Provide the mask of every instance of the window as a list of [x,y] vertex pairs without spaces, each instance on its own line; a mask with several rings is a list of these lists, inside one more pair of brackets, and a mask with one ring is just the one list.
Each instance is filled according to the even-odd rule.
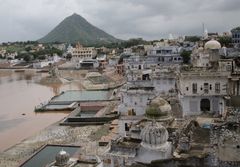
[[231,65],[227,65],[226,68],[227,71],[231,71],[232,69]]
[[173,79],[169,79],[169,84],[172,84],[170,85],[174,84],[174,80]]
[[204,83],[204,93],[208,93],[209,91],[209,84],[208,83]]
[[195,94],[197,93],[197,83],[193,83],[192,86],[192,93]]
[[220,93],[220,83],[215,83],[215,93]]
[[188,89],[190,88],[186,87],[186,91],[190,90]]

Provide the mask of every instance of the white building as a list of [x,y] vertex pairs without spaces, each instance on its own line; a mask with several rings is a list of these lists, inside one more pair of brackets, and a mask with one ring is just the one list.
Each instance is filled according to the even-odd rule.
[[55,63],[52,61],[44,60],[46,61],[42,61],[33,63],[33,68],[36,68],[37,69],[45,67],[50,65],[51,64]]
[[159,62],[162,64],[167,64],[182,63],[182,56],[181,58],[180,54],[182,50],[182,48],[177,46],[156,46],[154,47],[147,52],[147,55],[150,56],[154,56],[158,57]]
[[121,103],[118,107],[118,111],[124,115],[128,115],[128,112],[131,112],[135,114],[136,115],[143,115],[145,112],[146,108],[150,101],[152,99],[156,96],[153,87],[141,87],[132,85],[131,87],[129,84],[124,87],[123,87],[120,92]]
[[219,54],[221,49],[221,45],[218,41],[214,40],[209,40],[211,41],[206,42],[204,46],[204,47],[195,48],[193,51],[191,59],[192,63],[194,67],[209,67],[214,66],[214,63],[217,63],[220,58],[220,54]]
[[198,115],[204,112],[208,113],[217,114],[221,114],[224,112],[225,106],[225,99],[228,94],[227,90],[228,84],[228,82],[227,73],[219,72],[196,71],[195,71],[190,71],[192,72],[181,73],[179,81],[179,98],[182,108],[184,117],[186,115]]
[[211,40],[205,44],[204,48],[195,48],[192,55],[192,60],[193,68],[186,70],[182,70],[179,76],[178,85],[179,98],[183,113],[184,116],[189,115],[198,115],[204,113],[216,114],[217,115],[222,114],[226,108],[226,98],[228,98],[230,89],[229,84],[229,78],[232,72],[235,67],[233,60],[229,59],[220,59],[219,51],[221,47],[220,43],[214,40]]
[[96,55],[97,53],[96,49],[93,47],[84,47],[78,43],[74,49],[70,44],[67,49],[67,54],[71,54],[72,55],[71,62],[74,67],[78,69],[81,68],[85,68],[89,67],[91,68],[95,68],[99,66],[99,64],[97,60],[93,59]]
[[124,51],[122,51],[126,54],[131,54],[132,52],[132,48],[124,48]]

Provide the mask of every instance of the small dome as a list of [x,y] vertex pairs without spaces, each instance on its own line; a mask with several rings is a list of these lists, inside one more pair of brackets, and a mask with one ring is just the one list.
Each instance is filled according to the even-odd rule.
[[205,49],[203,47],[199,47],[198,50],[199,51],[203,51]]
[[155,122],[149,124],[142,130],[140,135],[142,140],[141,145],[146,148],[151,149],[164,149],[167,143],[168,137],[168,132],[166,128],[161,125],[159,125]]
[[167,101],[160,97],[156,97],[156,98],[152,100],[149,106],[147,107],[146,112],[146,116],[153,117],[155,118],[168,115],[170,112],[171,114],[171,107],[169,103]]
[[62,150],[56,155],[55,159],[56,161],[55,165],[59,166],[63,166],[67,164],[70,158],[70,156],[66,151]]
[[221,48],[221,44],[217,41],[212,39],[212,40],[209,41],[205,43],[204,48],[207,49],[215,50],[216,49],[220,49]]

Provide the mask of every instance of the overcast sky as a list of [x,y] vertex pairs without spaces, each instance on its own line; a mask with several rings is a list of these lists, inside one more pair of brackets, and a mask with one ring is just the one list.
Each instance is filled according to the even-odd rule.
[[204,22],[209,32],[221,32],[228,31],[232,28],[240,25],[240,0],[0,0],[0,42],[31,40],[36,40],[44,36],[66,17],[75,13],[79,14],[89,21],[89,22],[116,37],[122,39],[127,39],[137,37],[141,37],[145,39],[159,39],[163,37],[167,37],[170,33],[174,35],[185,35],[202,34],[202,23]]

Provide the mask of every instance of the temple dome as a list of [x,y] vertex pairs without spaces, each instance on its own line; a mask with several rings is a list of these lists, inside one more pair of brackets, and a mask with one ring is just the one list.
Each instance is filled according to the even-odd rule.
[[216,49],[220,49],[221,48],[221,44],[217,41],[213,39],[205,43],[204,48],[207,49],[215,50]]
[[159,126],[156,122],[152,122],[154,123],[149,124],[143,128],[140,135],[142,140],[141,144],[144,148],[151,149],[159,149],[164,150],[168,148],[169,143],[167,142],[168,138],[168,132],[166,128],[164,126],[160,125]]
[[165,116],[171,113],[171,107],[169,103],[167,101],[160,97],[156,97],[156,98],[152,100],[149,106],[147,107],[146,112],[146,116],[153,118],[157,118],[163,116]]
[[203,47],[199,47],[198,50],[199,51],[203,51],[205,49]]
[[58,166],[63,166],[67,164],[68,164],[70,157],[70,156],[66,151],[62,150],[56,155],[55,159],[56,161],[55,165]]

